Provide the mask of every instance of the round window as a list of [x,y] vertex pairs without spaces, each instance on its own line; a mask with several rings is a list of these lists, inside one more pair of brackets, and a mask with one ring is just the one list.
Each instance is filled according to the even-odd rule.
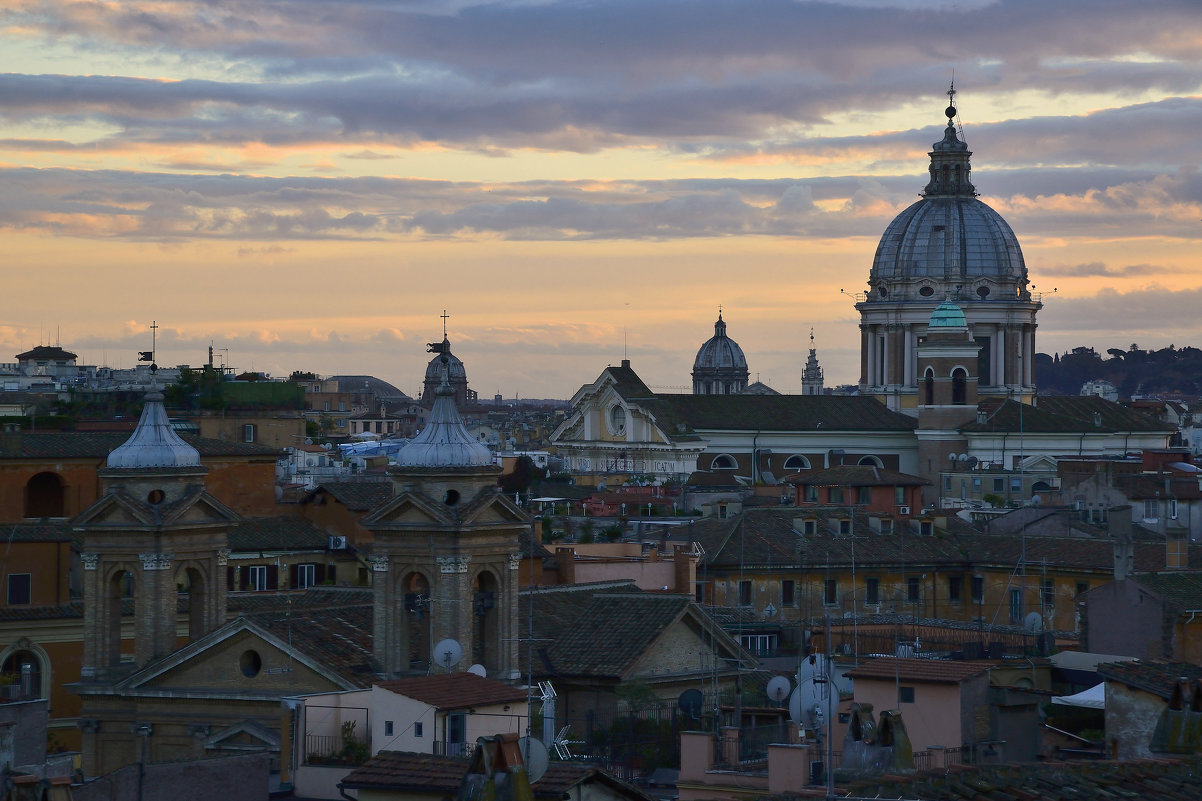
[[152,505],[158,505],[165,499],[165,493],[160,489],[156,489],[148,492],[147,501]]
[[609,418],[611,432],[616,434],[624,432],[626,420],[626,410],[620,405],[616,405],[610,409]]
[[934,293],[934,289],[930,286],[922,286],[919,290],[919,294],[923,297],[931,297]]
[[249,677],[254,677],[258,675],[262,668],[262,660],[260,655],[254,650],[248,650],[243,652],[240,658],[240,667],[244,676]]

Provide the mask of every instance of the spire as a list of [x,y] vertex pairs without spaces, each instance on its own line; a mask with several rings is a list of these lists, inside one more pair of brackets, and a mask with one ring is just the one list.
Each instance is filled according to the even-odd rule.
[[931,153],[930,180],[923,192],[923,196],[958,196],[975,197],[977,193],[969,179],[971,151],[960,137],[954,121],[958,114],[958,110],[955,104],[954,82],[947,92],[950,103],[944,111],[947,121],[943,139],[933,144]]
[[455,404],[455,390],[450,383],[450,358],[444,352],[440,358],[442,370],[442,381],[435,390],[435,399],[427,426],[413,440],[400,450],[397,456],[397,467],[433,468],[440,467],[476,467],[494,464],[492,453],[487,446],[475,440],[467,430]]
[[722,308],[720,304],[719,309],[719,314],[718,319],[715,324],[715,337],[726,337],[726,325],[722,316]]
[[807,362],[802,375],[803,395],[821,395],[824,391],[824,373],[817,360],[813,329],[811,327],[810,336],[810,345]]
[[197,450],[179,437],[172,426],[163,405],[164,396],[155,388],[146,396],[143,410],[136,429],[128,440],[109,454],[106,463],[106,467],[124,469],[195,467],[200,466],[200,458]]

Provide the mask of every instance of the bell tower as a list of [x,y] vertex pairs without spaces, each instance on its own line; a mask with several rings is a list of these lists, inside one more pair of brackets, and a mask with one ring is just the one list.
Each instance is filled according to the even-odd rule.
[[[109,681],[174,651],[181,639],[196,639],[225,622],[226,601],[225,564],[228,558],[227,531],[238,515],[205,492],[204,479],[208,469],[201,465],[198,451],[175,434],[163,406],[163,394],[149,392],[138,424],[130,439],[110,453],[100,474],[103,496],[78,516],[72,525],[83,535],[84,650],[81,674],[83,681]],[[178,618],[181,605],[187,611],[186,629]],[[125,652],[123,641],[133,641],[133,654]],[[132,609],[131,627],[126,613]]]
[[469,434],[456,407],[449,354],[441,354],[443,374],[427,427],[398,453],[396,466],[390,470],[395,496],[363,518],[361,524],[374,533],[374,547],[368,559],[373,571],[374,607],[374,659],[378,672],[390,676],[450,668],[441,664],[445,656],[433,652],[435,644],[451,638],[460,644],[465,664],[481,663],[491,676],[504,680],[517,676],[519,535],[530,527],[530,518],[497,488],[500,471],[489,449]]

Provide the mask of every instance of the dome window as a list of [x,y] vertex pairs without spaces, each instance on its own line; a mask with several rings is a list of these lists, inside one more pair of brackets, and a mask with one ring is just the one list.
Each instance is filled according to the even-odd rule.
[[987,298],[989,296],[991,289],[987,286],[981,286],[977,288],[976,292],[979,297],[983,299]]
[[934,293],[933,287],[929,286],[922,286],[919,290],[919,294],[923,297],[931,297]]

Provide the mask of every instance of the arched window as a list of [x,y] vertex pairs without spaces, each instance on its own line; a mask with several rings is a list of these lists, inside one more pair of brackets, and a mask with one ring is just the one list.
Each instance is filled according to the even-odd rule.
[[17,650],[10,653],[0,666],[0,677],[16,688],[16,694],[22,699],[32,699],[46,697],[43,679],[42,660],[30,650]]
[[495,575],[488,571],[479,573],[474,583],[472,607],[473,617],[472,662],[483,665],[489,673],[501,668],[498,659],[501,652],[498,603],[500,599],[500,587]]
[[934,405],[934,386],[935,380],[933,370],[928,367],[924,375],[924,405]]
[[798,471],[811,469],[811,465],[807,457],[795,454],[786,459],[783,465],[784,469]]
[[737,468],[737,463],[735,459],[728,454],[721,454],[713,458],[711,465],[711,470],[733,470]]
[[35,475],[27,482],[25,493],[25,517],[34,518],[65,517],[65,485],[58,475],[52,472],[43,472]]
[[952,399],[953,404],[960,405],[966,404],[967,400],[967,372],[962,368],[956,368],[952,373],[952,382],[953,386]]
[[883,468],[884,466],[882,460],[875,456],[867,455],[862,457],[858,460],[857,465],[862,466],[873,466],[879,468]]

